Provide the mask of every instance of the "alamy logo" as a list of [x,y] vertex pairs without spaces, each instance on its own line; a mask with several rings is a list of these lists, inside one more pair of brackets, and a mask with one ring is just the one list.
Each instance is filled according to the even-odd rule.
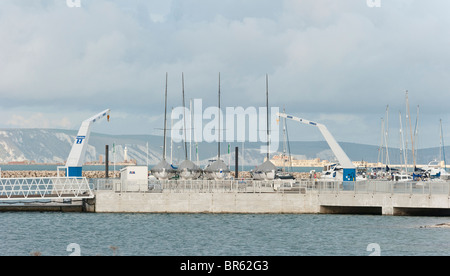
[[[273,153],[277,151],[279,146],[279,129],[277,113],[279,112],[279,107],[274,107],[270,108],[269,113],[266,107],[248,107],[245,109],[242,107],[226,107],[224,112],[216,106],[207,107],[203,109],[202,99],[194,99],[193,102],[192,110],[186,107],[177,107],[172,110],[171,118],[174,123],[171,129],[171,136],[174,142],[179,143],[183,141],[206,142],[211,143],[220,141],[229,143],[246,141],[251,142],[261,142],[265,144],[260,148],[261,153]],[[267,135],[267,126],[269,123],[269,135]]]
[[375,8],[374,7],[380,8],[381,6],[381,0],[367,0],[367,6],[371,8]]
[[81,6],[81,0],[66,0],[66,3],[69,8],[80,8]]

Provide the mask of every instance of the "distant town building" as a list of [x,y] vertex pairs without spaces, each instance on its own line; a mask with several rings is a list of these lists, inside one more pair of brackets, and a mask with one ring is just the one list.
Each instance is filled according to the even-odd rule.
[[278,154],[280,155],[275,155],[271,160],[274,165],[278,167],[290,167],[288,166],[297,167],[322,167],[330,163],[328,160],[322,160],[319,158],[314,159],[310,160],[299,160],[293,157],[289,158],[290,157],[282,154]]

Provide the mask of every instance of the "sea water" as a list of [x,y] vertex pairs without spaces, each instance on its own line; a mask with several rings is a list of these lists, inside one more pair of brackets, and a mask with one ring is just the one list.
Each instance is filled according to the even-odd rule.
[[365,216],[359,215],[312,215],[266,214],[123,214],[67,213],[0,213],[0,256],[13,255],[25,256],[37,253],[44,256],[67,256],[74,253],[84,256],[109,256],[113,255],[152,256],[325,256],[367,256],[373,254],[384,256],[450,255],[450,229],[424,227],[450,221],[450,218],[438,217]]

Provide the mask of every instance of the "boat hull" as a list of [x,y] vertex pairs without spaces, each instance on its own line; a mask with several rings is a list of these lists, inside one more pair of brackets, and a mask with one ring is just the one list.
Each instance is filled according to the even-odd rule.
[[180,179],[185,180],[195,180],[199,178],[201,174],[201,172],[197,171],[186,170],[186,169],[179,173]]
[[174,173],[163,170],[164,171],[156,172],[153,174],[158,180],[168,180],[175,176],[175,174]]
[[267,181],[274,180],[276,175],[274,171],[270,172],[253,172],[252,175],[253,179],[256,180],[263,180]]

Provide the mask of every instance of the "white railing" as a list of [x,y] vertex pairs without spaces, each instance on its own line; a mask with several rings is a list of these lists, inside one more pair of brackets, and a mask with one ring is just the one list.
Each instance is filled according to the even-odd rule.
[[230,180],[170,180],[162,181],[156,180],[148,181],[148,185],[143,190],[142,185],[135,188],[134,183],[128,183],[115,179],[103,179],[95,181],[95,190],[111,190],[117,192],[142,192],[165,193],[252,193],[329,193],[379,194],[381,193],[400,194],[446,194],[450,195],[450,181],[408,182],[400,182],[371,180],[352,182],[345,182],[322,180],[279,180],[265,181],[248,179]]
[[0,178],[0,201],[9,200],[23,201],[24,200],[57,199],[80,199],[93,198],[94,195],[86,178],[74,178],[57,177],[53,178]]
[[230,180],[153,180],[149,181],[146,189],[142,189],[142,184],[138,184],[131,182],[122,181],[119,179],[97,179],[94,183],[95,190],[111,190],[117,192],[151,192],[156,193],[160,192],[177,193],[189,192],[204,193],[220,193],[233,192],[252,193],[275,192],[280,183],[285,183],[288,181],[258,181],[250,179]]
[[450,195],[450,181],[413,181],[407,182],[385,181],[370,180],[353,182],[337,182],[320,180],[322,181],[315,181],[314,183],[308,182],[308,191],[316,190],[320,193],[343,193],[341,192],[360,194],[377,194],[381,193],[400,194],[426,194],[430,195],[437,194],[445,194]]

